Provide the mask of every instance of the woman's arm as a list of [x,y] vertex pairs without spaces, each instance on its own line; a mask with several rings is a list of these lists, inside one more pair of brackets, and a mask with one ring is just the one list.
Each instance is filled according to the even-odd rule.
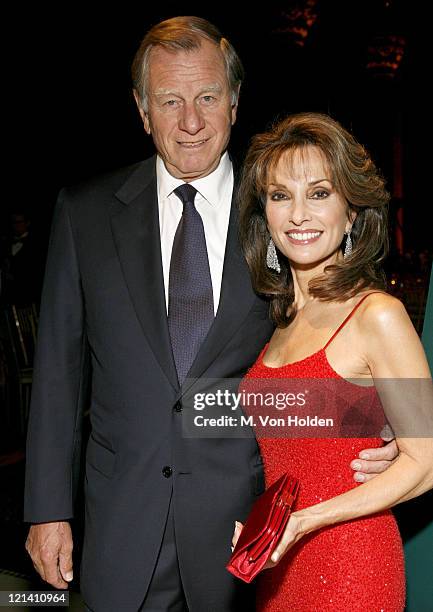
[[[400,431],[404,431],[405,423],[411,423],[418,432],[425,432],[425,437],[406,437],[404,434],[396,439],[400,453],[396,461],[383,473],[361,486],[326,501],[293,513],[283,536],[272,556],[273,564],[297,541],[303,536],[318,529],[348,520],[361,517],[381,511],[422,494],[433,487],[433,406],[431,396],[431,377],[425,355],[420,341],[402,304],[391,296],[378,294],[371,297],[358,318],[360,342],[359,346],[374,378],[389,421],[398,420]],[[387,409],[400,396],[404,397],[399,388],[399,383],[406,393],[412,382],[420,382],[415,386],[423,391],[410,404],[412,413],[402,415],[404,402],[399,401],[400,406]],[[422,421],[417,428],[417,418]],[[421,398],[424,405],[419,405]]]

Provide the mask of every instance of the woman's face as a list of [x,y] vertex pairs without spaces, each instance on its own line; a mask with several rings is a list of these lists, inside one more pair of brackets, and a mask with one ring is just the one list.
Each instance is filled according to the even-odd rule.
[[307,269],[332,263],[341,257],[340,247],[344,233],[350,229],[353,221],[348,218],[348,206],[344,198],[336,191],[320,149],[312,145],[294,151],[290,161],[284,156],[280,159],[268,186],[266,201],[266,215],[269,230],[276,246],[288,259],[292,267]]

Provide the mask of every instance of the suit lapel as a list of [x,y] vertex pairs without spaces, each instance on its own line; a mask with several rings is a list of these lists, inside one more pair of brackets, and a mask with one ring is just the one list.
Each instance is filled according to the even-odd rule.
[[164,373],[175,390],[179,388],[167,323],[161,253],[155,163],[154,157],[139,166],[120,190],[116,193],[116,197],[121,201],[111,219],[111,224],[114,240],[124,276],[135,311],[145,335]]
[[[167,322],[161,253],[155,163],[155,156],[139,165],[116,195],[120,202],[111,218],[112,231],[119,259],[132,302],[144,333],[163,371],[174,389],[179,390]],[[255,300],[251,287],[249,272],[240,247],[238,237],[238,216],[235,201],[233,197],[228,230],[219,307],[213,324],[195,359],[187,378],[198,378],[205,372],[230,340],[247,315]]]

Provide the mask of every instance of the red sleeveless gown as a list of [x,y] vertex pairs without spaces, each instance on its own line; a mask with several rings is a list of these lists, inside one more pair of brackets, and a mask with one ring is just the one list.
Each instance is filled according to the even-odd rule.
[[[395,519],[389,510],[360,519],[356,519],[318,530],[306,536],[291,548],[276,567],[261,573],[257,581],[257,612],[403,612],[405,603],[405,580],[402,542]],[[261,437],[258,432],[258,441],[264,463],[267,487],[286,470],[300,480],[300,490],[294,510],[302,509],[338,495],[359,485],[353,479],[350,463],[365,448],[383,446],[380,436],[372,437]],[[359,302],[322,349],[302,360],[276,368],[266,366],[262,360],[267,344],[241,384],[257,391],[259,386],[283,378],[285,385],[298,379],[324,379],[338,379],[339,388],[344,390],[347,407],[362,404],[372,406],[384,419],[383,410],[374,387],[361,386],[342,379],[331,367],[326,357],[326,348],[354,313],[366,296]]]

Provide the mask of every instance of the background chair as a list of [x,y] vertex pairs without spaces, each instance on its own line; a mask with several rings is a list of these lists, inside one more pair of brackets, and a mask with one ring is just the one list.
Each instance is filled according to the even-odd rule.
[[[17,306],[12,304],[4,306],[4,314],[6,326],[6,345],[5,350],[10,367],[10,378],[15,384],[17,390],[18,412],[19,417],[18,422],[19,433],[24,436],[26,432],[30,401],[31,389],[33,374],[33,361],[35,349],[38,321],[36,306],[32,304],[28,306]],[[10,409],[14,411],[13,404]]]

